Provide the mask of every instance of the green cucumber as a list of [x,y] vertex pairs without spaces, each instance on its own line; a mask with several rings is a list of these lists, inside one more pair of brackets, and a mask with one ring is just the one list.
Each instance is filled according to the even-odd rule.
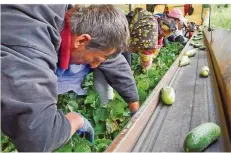
[[208,123],[204,123],[194,129],[190,132],[188,134],[185,139],[184,144],[184,150],[187,152],[200,152],[204,150],[206,148],[213,142],[218,139],[221,133],[221,129],[220,128],[217,124],[210,122]]
[[208,77],[209,73],[209,68],[207,66],[203,66],[201,70],[200,75],[202,77]]
[[206,48],[206,47],[202,45],[202,46],[198,48],[201,50],[205,50]]
[[197,51],[196,49],[192,49],[187,51],[183,54],[186,56],[191,57],[195,56],[195,55]]
[[175,93],[173,88],[169,86],[164,86],[161,90],[161,97],[164,104],[170,105],[174,103],[175,99]]
[[194,42],[190,42],[190,44],[192,47],[195,43]]
[[179,67],[185,66],[190,64],[191,62],[191,61],[188,56],[184,56],[186,55],[182,56],[182,57],[179,62]]
[[191,40],[197,41],[195,40],[201,40],[199,38],[195,37]]
[[202,47],[202,44],[197,43],[193,45],[194,48],[198,48]]

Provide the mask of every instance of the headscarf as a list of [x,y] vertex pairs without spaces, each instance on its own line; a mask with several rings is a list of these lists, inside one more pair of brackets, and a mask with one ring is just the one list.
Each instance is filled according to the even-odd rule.
[[145,10],[141,10],[140,12],[134,12],[136,13],[132,21],[132,23],[130,27],[130,44],[133,48],[142,49],[148,49],[157,48],[158,44],[158,25],[157,20],[153,17],[151,13],[150,13]]

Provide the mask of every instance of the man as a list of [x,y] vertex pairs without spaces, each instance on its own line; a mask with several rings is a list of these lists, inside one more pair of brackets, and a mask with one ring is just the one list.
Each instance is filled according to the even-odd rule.
[[[75,133],[88,133],[90,142],[94,140],[94,131],[87,119],[75,112],[71,112],[64,115],[56,106],[58,92],[61,94],[60,85],[68,89],[64,83],[67,76],[76,75],[81,81],[80,76],[84,76],[87,68],[84,64],[89,64],[91,68],[95,68],[108,59],[115,55],[124,48],[129,37],[128,31],[128,27],[125,16],[119,11],[110,5],[93,5],[87,8],[80,9],[76,8],[69,11],[70,17],[67,23],[70,23],[71,31],[64,32],[60,35],[62,31],[68,28],[64,22],[65,13],[68,11],[68,5],[2,5],[1,14],[2,21],[1,28],[1,49],[2,71],[1,75],[2,81],[1,112],[1,119],[2,131],[11,138],[18,151],[34,151],[38,152],[47,151],[52,151],[58,148],[67,141]],[[104,73],[107,78],[118,75],[119,72],[113,69],[115,65],[119,66],[120,71],[125,69],[119,60],[115,61],[119,63],[107,61],[109,63],[98,67],[103,72],[111,70],[111,73]],[[69,43],[69,57],[59,56],[63,54],[62,49],[65,44],[61,44],[61,51],[59,52],[61,40],[61,36],[69,39],[65,42]],[[138,107],[137,99],[130,99],[129,107],[132,112],[137,111]],[[119,89],[117,82],[122,80],[118,78],[114,81],[107,79],[116,89]],[[131,81],[130,86],[135,85]],[[125,76],[125,80],[130,78]],[[56,65],[59,60],[59,66]],[[117,58],[121,57],[118,54]]]
[[[59,66],[56,75],[57,74],[59,76],[58,83],[59,88],[58,92],[59,94],[67,92],[72,90],[76,92],[78,95],[82,95],[84,93],[81,89],[81,84],[83,77],[88,73],[89,69],[86,65],[79,65],[79,64],[88,63],[90,64],[93,70],[94,82],[94,86],[99,94],[101,104],[106,104],[113,96],[113,87],[128,104],[132,115],[138,110],[139,106],[138,100],[139,100],[138,94],[133,76],[130,68],[123,56],[120,54],[114,53],[111,58],[99,65],[91,65],[90,60],[89,62],[89,57],[93,57],[87,53],[86,57],[78,57],[78,58],[83,60],[85,58],[86,62],[81,63],[78,62],[78,66],[75,64],[71,64],[68,70],[64,72]],[[64,57],[70,57],[65,54],[69,51],[65,49],[69,47],[65,44],[67,44],[65,40],[69,40],[66,37],[62,42],[61,47],[65,51],[61,50],[60,63],[59,65],[62,67],[64,67],[63,65],[67,63]],[[83,20],[84,15],[79,16],[75,17],[73,12],[73,16],[69,19],[72,24],[73,25],[80,20]],[[85,28],[89,26],[88,22],[85,23],[81,21],[81,23],[78,27],[82,26]],[[66,32],[65,28],[61,35],[65,36]],[[124,50],[120,46],[116,51]],[[80,51],[74,56],[81,56]],[[72,32],[77,33],[82,33],[81,29],[78,30],[80,31]],[[77,69],[75,74],[72,73],[73,69]],[[107,40],[102,41],[102,46]],[[78,11],[78,15],[79,14],[84,11]],[[80,66],[83,70],[79,72]],[[96,39],[102,39],[100,36]],[[66,15],[66,19],[68,19],[68,15]],[[122,20],[121,22],[127,22]],[[92,27],[96,27],[93,24]],[[98,29],[97,32],[101,32]],[[69,66],[65,65],[65,68]],[[122,73],[126,71],[126,74]],[[78,8],[81,9],[83,8]],[[96,64],[98,63],[93,63]],[[128,31],[127,32],[128,35]]]

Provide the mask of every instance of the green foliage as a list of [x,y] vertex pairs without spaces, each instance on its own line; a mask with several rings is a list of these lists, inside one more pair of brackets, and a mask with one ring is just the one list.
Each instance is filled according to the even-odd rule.
[[98,123],[98,121],[105,121],[109,116],[109,112],[106,108],[100,107],[102,108],[95,109],[94,112],[93,117],[95,122]]
[[[118,93],[114,91],[115,95],[114,99],[104,106],[100,106],[100,103],[97,92],[93,89],[93,76],[91,72],[85,79],[82,86],[89,91],[86,96],[78,96],[73,92],[69,92],[58,96],[57,108],[62,110],[65,114],[69,112],[77,112],[81,114],[87,118],[91,123],[94,128],[95,132],[95,141],[93,145],[84,137],[86,136],[81,137],[76,134],[74,134],[70,140],[65,144],[54,152],[92,152],[90,151],[98,152],[102,152],[110,145],[112,141],[127,124],[130,119],[130,112],[127,106],[127,103],[122,99]],[[141,104],[144,102],[148,95],[154,88],[172,64],[179,54],[183,47],[178,43],[170,43],[167,47],[163,47],[157,57],[154,61],[152,66],[150,70],[143,72],[140,63],[140,58],[138,54],[132,53],[132,69],[137,84],[139,97],[140,97]],[[15,151],[15,148],[9,138],[2,134],[1,137],[2,151]]]
[[95,141],[95,145],[94,152],[102,152],[111,144],[112,140],[103,138],[104,139],[96,139]]
[[211,18],[211,25],[213,25],[218,28],[231,29],[231,9],[230,4],[223,4],[215,5],[216,4],[212,5]]
[[11,142],[9,137],[5,135],[1,132],[1,150],[0,151],[7,152],[11,152],[16,151],[16,149],[12,142]]

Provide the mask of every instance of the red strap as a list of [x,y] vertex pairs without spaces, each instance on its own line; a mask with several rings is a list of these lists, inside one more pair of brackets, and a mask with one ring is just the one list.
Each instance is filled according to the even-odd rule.
[[69,18],[69,13],[66,13],[65,16],[65,25],[63,31],[61,33],[62,42],[61,43],[59,57],[59,67],[65,70],[69,68],[68,67],[70,59],[71,42],[71,30],[68,22]]
[[192,37],[193,33],[194,32],[189,32],[189,39]]
[[159,46],[163,44],[163,36],[159,36],[161,37],[158,37],[158,44]]

